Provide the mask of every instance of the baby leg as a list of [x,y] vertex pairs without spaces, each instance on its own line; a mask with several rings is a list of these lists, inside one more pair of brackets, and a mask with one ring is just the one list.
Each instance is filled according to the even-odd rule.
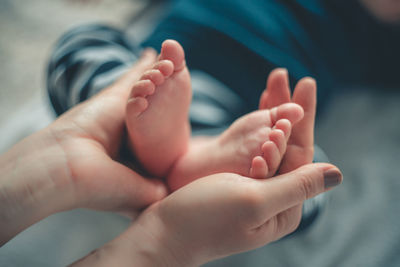
[[190,134],[190,127],[188,119],[188,113],[191,100],[191,89],[190,76],[185,61],[184,50],[176,41],[168,40],[163,43],[160,55],[158,60],[152,68],[144,73],[139,81],[133,86],[126,110],[126,123],[132,148],[136,156],[147,171],[151,174],[160,177],[165,175],[177,159],[187,150]]

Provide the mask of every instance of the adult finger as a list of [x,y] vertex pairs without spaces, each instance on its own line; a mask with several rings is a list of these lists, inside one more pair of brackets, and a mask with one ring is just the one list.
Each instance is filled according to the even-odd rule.
[[316,83],[314,79],[307,77],[300,80],[296,86],[293,96],[292,101],[302,107],[304,111],[304,117],[302,121],[301,121],[293,127],[292,136],[290,142],[299,146],[302,147],[312,146],[314,142],[314,135],[313,135],[315,119],[316,111]]
[[310,78],[303,78],[297,83],[292,99],[292,101],[302,107],[304,111],[304,115],[303,119],[293,126],[291,135],[287,147],[286,153],[279,171],[281,173],[287,173],[305,164],[311,163],[313,158],[314,142],[314,127],[316,108],[316,84],[314,79]]
[[[167,194],[167,188],[162,182],[154,179],[148,179],[143,177],[124,165],[112,160],[108,156],[104,155],[96,158],[93,168],[82,168],[81,178],[76,181],[76,191],[80,192],[81,200],[80,206],[84,206],[88,208],[118,211],[127,211],[132,210],[136,211],[142,209],[155,202],[164,198]],[[84,167],[88,167],[87,163]]]
[[279,68],[272,71],[267,79],[267,83],[266,88],[262,94],[260,98],[259,109],[270,109],[277,106],[281,105],[281,104],[290,102],[290,90],[288,76],[288,71],[283,68]]
[[264,202],[261,208],[266,220],[288,209],[300,204],[304,201],[326,191],[338,185],[342,182],[342,175],[339,169],[333,165],[325,163],[317,163],[305,165],[289,173],[281,175],[261,181],[262,185],[261,189],[264,196]]

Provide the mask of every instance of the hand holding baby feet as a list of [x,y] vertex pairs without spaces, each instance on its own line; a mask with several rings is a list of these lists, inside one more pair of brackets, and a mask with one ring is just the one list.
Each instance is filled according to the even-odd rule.
[[176,41],[168,40],[162,44],[161,52],[157,61],[151,69],[146,71],[139,80],[133,87],[126,108],[126,123],[129,135],[130,142],[136,156],[144,167],[149,173],[158,177],[164,177],[178,157],[185,153],[187,149],[190,135],[190,127],[188,119],[188,112],[191,99],[191,89],[190,76],[185,61],[184,50]]

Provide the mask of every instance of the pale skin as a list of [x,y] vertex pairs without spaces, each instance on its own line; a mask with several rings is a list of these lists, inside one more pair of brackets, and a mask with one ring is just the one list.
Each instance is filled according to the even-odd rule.
[[[216,175],[200,179],[176,192],[169,197],[147,209],[131,227],[122,235],[102,248],[94,252],[76,265],[81,266],[110,266],[110,262],[117,265],[158,266],[191,266],[221,256],[230,254],[234,251],[245,250],[258,245],[232,239],[225,231],[218,232],[221,241],[230,240],[220,243],[212,238],[209,248],[217,250],[217,256],[209,251],[187,249],[195,240],[191,240],[190,244],[184,243],[191,238],[190,233],[201,234],[202,242],[207,242],[207,234],[202,231],[195,233],[194,229],[201,229],[206,216],[198,217],[203,212],[214,215],[215,196],[219,197],[224,190],[230,192],[236,187],[240,193],[243,184],[248,182],[258,190],[250,195],[237,193],[225,198],[226,202],[218,200],[222,210],[254,211],[255,215],[264,213],[265,223],[276,222],[274,229],[280,229],[262,237],[258,240],[261,244],[276,239],[286,232],[290,232],[298,222],[299,216],[298,210],[303,200],[327,190],[322,181],[323,174],[329,172],[339,173],[335,166],[324,164],[309,164],[297,169],[295,168],[312,157],[312,149],[310,139],[297,134],[303,129],[309,129],[313,122],[312,116],[314,99],[306,97],[315,89],[315,82],[310,79],[301,80],[291,98],[286,82],[287,73],[283,70],[277,70],[271,74],[270,81],[279,85],[261,97],[260,108],[267,108],[291,101],[300,104],[305,111],[305,119],[294,127],[279,173],[284,173],[279,176],[266,180],[246,179],[236,175],[226,174],[229,178]],[[51,171],[36,162],[37,158],[51,158],[41,151],[43,143],[48,144],[47,137],[41,132],[18,146],[0,158],[1,175],[0,179],[1,217],[23,222],[21,228],[27,227],[26,222],[32,222],[31,217],[39,220],[55,210],[63,210],[79,205],[80,200],[70,204],[70,197],[66,197],[58,190],[41,190],[37,191],[39,187],[26,182],[45,175],[52,178]],[[209,189],[214,183],[227,181],[224,189],[216,193],[210,194],[210,201],[204,202],[205,206],[200,207],[199,212],[193,210],[189,205],[185,208],[186,194],[195,196],[202,200],[205,193],[201,188]],[[179,227],[179,219],[170,224],[171,219],[163,218],[165,213],[179,218],[182,213],[190,217],[191,212],[196,212],[191,219],[183,225],[189,226],[188,222],[193,223],[193,229],[186,233],[188,238],[174,239],[175,233],[167,232]],[[211,229],[224,229],[229,233],[229,229],[223,226],[231,225],[232,218],[228,216],[229,221],[223,221],[224,218],[215,217]],[[99,209],[104,203],[102,197],[96,198],[93,193],[81,203],[91,203]],[[13,226],[8,226],[6,221],[0,220],[4,224],[0,227],[2,244],[12,236],[2,229],[13,229]],[[16,158],[26,159],[38,168],[20,168]],[[37,197],[26,200],[20,186],[25,185]],[[120,134],[118,129],[112,129],[115,125],[111,124],[108,131],[102,131],[105,137]],[[62,169],[66,167],[58,157],[53,157],[53,166]],[[53,203],[57,203],[47,210],[42,209],[40,203]],[[376,12],[376,16],[384,18],[389,17],[383,12]],[[271,207],[270,214],[256,207]],[[61,183],[60,188],[77,187]],[[243,243],[243,247],[238,249],[230,246]],[[265,201],[256,200],[262,192]],[[90,104],[84,103],[85,111],[90,110]],[[82,191],[87,190],[94,183],[88,183]],[[97,99],[97,104],[107,99],[102,97]],[[368,5],[372,10],[375,1],[364,1],[373,3]],[[281,192],[279,199],[272,193]],[[233,180],[237,180],[239,186],[235,186]],[[151,237],[143,233],[154,233]],[[301,156],[302,152],[306,155],[305,160]],[[82,175],[75,175],[78,181]],[[10,183],[12,176],[16,182]],[[274,215],[279,209],[283,212]],[[145,244],[140,248],[136,244]],[[248,238],[247,240],[253,241],[256,239]],[[101,153],[108,154],[104,149]],[[190,263],[190,258],[196,259]],[[116,117],[119,121],[124,118]],[[256,220],[256,216],[249,218]],[[272,181],[277,187],[272,186]],[[221,218],[223,224],[219,224]],[[194,248],[199,247],[195,243]]]
[[0,244],[4,244],[9,239],[27,227],[50,214],[64,210],[80,207],[136,213],[152,203],[165,197],[168,192],[163,182],[146,179],[117,161],[121,144],[124,134],[124,127],[125,107],[120,103],[126,103],[129,92],[128,88],[138,79],[140,74],[155,62],[156,56],[155,51],[149,51],[144,56],[125,77],[92,99],[70,110],[48,127],[23,140],[1,156],[0,163],[1,172],[0,183],[0,208],[1,212],[0,227],[1,231]]
[[143,165],[150,173],[159,177],[166,176],[170,189],[175,190],[200,177],[223,172],[230,172],[255,178],[264,178],[271,177],[276,171],[286,150],[286,144],[290,135],[292,125],[301,120],[303,116],[302,107],[294,103],[289,103],[263,110],[250,113],[234,122],[221,136],[213,137],[190,139],[190,125],[188,119],[188,114],[191,97],[191,88],[189,71],[186,66],[183,48],[176,41],[168,40],[163,43],[159,59],[152,68],[144,73],[141,78],[133,87],[127,106],[127,126],[133,151]]
[[301,218],[301,213],[297,213],[295,207],[299,206],[304,200],[331,189],[324,186],[324,173],[337,173],[342,180],[339,170],[332,165],[319,163],[306,165],[290,173],[267,179],[254,179],[230,173],[223,173],[200,178],[176,191],[160,202],[154,204],[144,212],[132,226],[124,233],[106,245],[70,266],[164,266],[185,267],[198,266],[215,259],[257,248],[279,239],[295,230]]
[[[128,89],[139,79],[139,75],[155,61],[155,52],[148,51],[126,76],[97,96],[74,108],[45,129],[25,139],[0,157],[0,245],[4,243],[32,224],[54,213],[79,207],[135,213],[151,204],[125,233],[79,262],[76,266],[110,266],[109,262],[118,266],[193,266],[240,251],[248,250],[277,239],[293,230],[300,220],[300,214],[294,212],[292,207],[300,205],[303,200],[323,192],[340,183],[343,177],[335,166],[328,164],[311,164],[274,178],[257,180],[230,173],[218,174],[199,179],[162,200],[166,194],[166,188],[162,183],[146,179],[131,169],[118,162],[120,145],[123,135],[125,110],[124,106],[130,93]],[[261,232],[257,235],[251,234],[256,230]],[[326,182],[327,172],[331,182]],[[177,235],[177,229],[182,229],[181,234]],[[217,231],[218,239],[213,236]],[[221,210],[227,213],[225,217]]]

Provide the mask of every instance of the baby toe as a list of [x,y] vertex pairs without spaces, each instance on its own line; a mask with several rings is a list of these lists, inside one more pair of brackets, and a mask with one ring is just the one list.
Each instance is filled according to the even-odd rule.
[[141,80],[149,80],[153,82],[156,86],[161,85],[164,81],[164,76],[159,70],[155,69],[152,69],[147,71],[142,75]]
[[136,97],[128,100],[127,106],[126,109],[127,115],[126,117],[129,123],[129,118],[138,116],[139,115],[148,107],[148,101],[143,97]]
[[268,175],[269,177],[275,174],[278,168],[281,161],[281,158],[279,150],[275,143],[272,141],[267,141],[262,145],[262,149],[263,157],[268,165],[269,171]]
[[135,83],[135,84],[132,88],[130,97],[132,98],[139,97],[145,97],[145,96],[153,94],[155,90],[155,86],[153,82],[149,80],[142,80]]
[[174,66],[172,62],[173,61],[167,60],[161,60],[154,65],[154,69],[156,69],[160,71],[165,77],[169,77],[174,71]]
[[256,179],[262,179],[267,178],[268,172],[268,166],[264,158],[260,156],[257,156],[253,158],[252,163],[250,170],[250,176]]

